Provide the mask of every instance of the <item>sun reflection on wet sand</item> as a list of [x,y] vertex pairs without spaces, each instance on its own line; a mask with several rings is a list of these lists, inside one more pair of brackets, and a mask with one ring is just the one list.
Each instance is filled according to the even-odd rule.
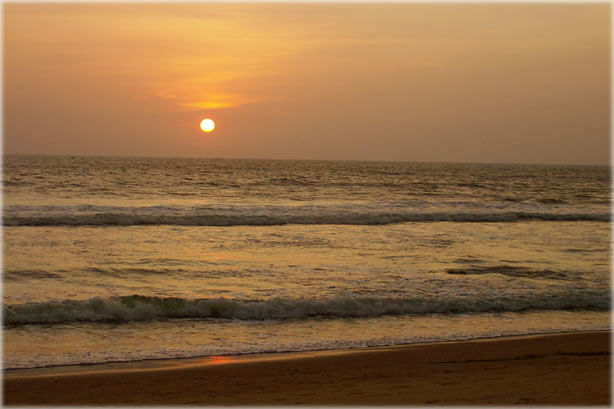
[[231,362],[236,361],[236,360],[231,357],[227,356],[209,356],[206,360],[205,362],[209,364],[213,364],[217,365],[218,364],[222,364]]

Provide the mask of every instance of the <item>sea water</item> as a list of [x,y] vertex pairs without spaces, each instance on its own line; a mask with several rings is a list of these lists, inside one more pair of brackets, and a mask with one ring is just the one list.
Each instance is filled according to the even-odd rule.
[[3,316],[4,368],[16,368],[200,356],[345,348],[610,328],[610,167],[423,163],[22,156],[4,156],[3,189]]

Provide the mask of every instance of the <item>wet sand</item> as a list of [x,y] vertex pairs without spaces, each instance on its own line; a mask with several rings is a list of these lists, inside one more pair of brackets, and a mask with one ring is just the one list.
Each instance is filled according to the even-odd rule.
[[577,405],[610,404],[610,332],[594,332],[491,339],[350,350],[199,358],[24,370],[4,371],[4,404],[87,405],[106,404],[129,405],[185,404],[202,405],[243,404],[247,405],[306,404],[397,405],[420,404],[452,405],[497,404],[572,404]]

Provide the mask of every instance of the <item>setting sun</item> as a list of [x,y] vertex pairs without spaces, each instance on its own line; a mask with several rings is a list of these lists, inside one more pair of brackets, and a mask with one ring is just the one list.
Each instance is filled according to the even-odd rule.
[[206,133],[213,131],[215,127],[215,124],[213,120],[209,119],[203,119],[200,124],[200,128],[205,132],[208,132]]
[[9,0],[0,6],[2,32],[2,140],[0,246],[7,250],[0,267],[1,405],[106,405],[336,405],[605,405],[614,401],[613,370],[612,191],[612,0],[517,1],[251,1]]

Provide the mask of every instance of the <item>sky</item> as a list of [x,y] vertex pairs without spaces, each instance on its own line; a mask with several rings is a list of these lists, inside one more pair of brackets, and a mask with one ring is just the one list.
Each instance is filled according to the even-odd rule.
[[[610,155],[610,4],[418,4],[187,3],[183,4],[73,3],[57,4],[4,3],[3,153],[231,158],[373,160],[451,162],[586,164],[609,164]],[[213,118],[217,129],[205,134],[198,126],[203,118]]]

